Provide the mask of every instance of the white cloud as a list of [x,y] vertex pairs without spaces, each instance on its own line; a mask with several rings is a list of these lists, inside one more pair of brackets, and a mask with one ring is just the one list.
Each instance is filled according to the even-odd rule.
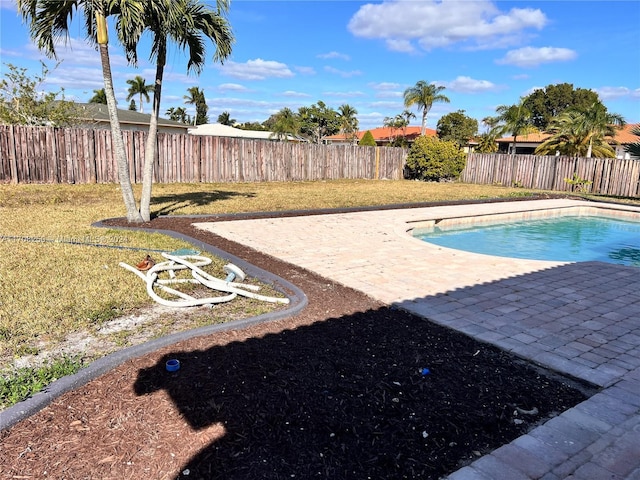
[[504,88],[486,80],[478,80],[465,76],[458,76],[456,79],[450,82],[440,82],[445,86],[452,91],[463,93],[474,93],[500,90]]
[[312,96],[306,93],[293,91],[286,91],[281,94],[283,96],[295,98],[306,98]]
[[[606,86],[604,87],[597,88],[593,90],[599,95],[602,100],[608,100],[617,99],[628,96],[632,96],[632,92],[629,88],[625,87],[614,87]],[[638,93],[640,89],[635,92]]]
[[223,92],[229,91],[236,92],[249,92],[250,90],[246,87],[242,85],[233,83],[226,83],[218,85],[217,90]]
[[640,98],[640,88],[636,88],[631,94],[632,97],[636,98]]
[[394,90],[399,88],[402,86],[398,83],[390,82],[382,82],[378,83],[369,83],[369,85],[372,89],[377,90]]
[[411,41],[416,41],[425,50],[457,44],[470,44],[480,48],[486,45],[504,44],[506,39],[511,44],[519,39],[525,31],[530,29],[541,30],[547,23],[547,18],[541,10],[528,8],[514,8],[506,12],[500,11],[494,3],[488,0],[482,0],[471,2],[463,2],[428,0],[411,2],[398,0],[391,0],[378,4],[364,4],[349,21],[348,28],[353,35],[364,38],[385,40],[389,49],[408,52],[414,51]]
[[295,76],[285,64],[275,61],[269,61],[258,58],[254,60],[249,60],[244,63],[239,63],[231,61],[225,63],[224,65],[218,66],[219,70],[224,74],[235,78],[239,78],[245,80],[264,80],[268,78],[287,78]]
[[334,68],[329,66],[324,66],[324,70],[330,73],[338,75],[344,78],[349,78],[355,76],[361,75],[362,73],[361,71],[357,70],[349,71],[345,71]]
[[526,68],[530,67],[534,67],[544,63],[557,62],[563,62],[573,60],[577,57],[577,52],[566,48],[548,47],[534,48],[536,47],[525,47],[523,48],[509,51],[503,58],[496,61],[496,63],[501,64],[513,65]]
[[299,73],[303,75],[315,75],[316,73],[315,69],[313,67],[303,66],[297,66],[293,68]]
[[338,59],[348,61],[351,59],[348,55],[344,54],[334,51],[331,52],[317,55],[317,58],[324,59]]

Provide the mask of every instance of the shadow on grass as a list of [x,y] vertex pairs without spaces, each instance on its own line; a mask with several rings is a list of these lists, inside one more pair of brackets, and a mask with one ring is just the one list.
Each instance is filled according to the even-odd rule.
[[257,194],[242,192],[244,193],[230,191],[214,190],[215,191],[205,192],[201,191],[190,193],[173,194],[165,196],[154,196],[152,199],[152,209],[154,205],[161,205],[154,213],[154,217],[164,215],[168,215],[187,207],[199,207],[209,205],[221,201],[239,197],[250,198],[254,198]]
[[[140,371],[135,386],[138,396],[165,389],[195,431],[221,423],[225,434],[199,452],[181,471],[189,474],[183,478],[234,479],[319,478],[343,479],[366,478],[438,478],[521,435],[538,423],[586,399],[590,392],[530,366],[504,351],[398,309],[382,308],[341,317],[201,351],[172,351],[153,367]],[[177,373],[167,373],[164,362],[172,357],[180,360],[182,367]],[[516,410],[538,410],[539,414],[514,416]]]

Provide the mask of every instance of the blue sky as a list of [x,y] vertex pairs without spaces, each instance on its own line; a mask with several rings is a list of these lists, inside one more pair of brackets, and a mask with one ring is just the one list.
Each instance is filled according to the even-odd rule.
[[[441,1],[419,0],[372,2],[348,1],[265,1],[231,0],[229,20],[236,38],[231,57],[222,65],[208,62],[200,77],[186,74],[185,56],[176,48],[170,49],[163,90],[162,110],[182,106],[187,88],[196,85],[204,90],[212,123],[223,110],[239,122],[262,121],[285,106],[295,110],[321,100],[334,109],[345,103],[357,108],[361,129],[382,126],[384,118],[403,112],[403,90],[422,79],[445,87],[450,104],[434,104],[426,124],[434,129],[440,116],[459,110],[478,120],[495,113],[496,105],[511,105],[534,89],[565,82],[596,91],[611,112],[622,114],[629,123],[640,122],[640,1],[544,1],[528,0],[513,2],[462,0]],[[57,47],[61,64],[49,75],[45,90],[64,88],[66,97],[85,102],[103,85],[98,54],[85,41],[81,27],[75,24],[70,33],[70,46]],[[39,58],[52,67],[56,63],[40,54],[29,38],[27,29],[17,15],[13,0],[0,0],[0,67],[5,73],[7,62],[39,72]],[[126,80],[140,74],[152,84],[155,68],[148,60],[148,42],[140,44],[138,68],[128,66],[112,35],[110,48],[115,88],[120,108],[128,108]],[[419,115],[411,124],[419,125]]]

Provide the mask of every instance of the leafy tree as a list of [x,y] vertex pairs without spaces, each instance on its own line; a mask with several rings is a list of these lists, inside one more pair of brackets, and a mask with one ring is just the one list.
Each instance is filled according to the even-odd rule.
[[377,144],[370,130],[367,130],[363,136],[358,143],[358,145],[363,146],[377,146]]
[[427,114],[431,110],[433,103],[440,102],[449,103],[450,101],[448,97],[441,93],[446,88],[443,86],[438,86],[430,84],[423,80],[419,80],[415,86],[407,88],[404,93],[404,105],[408,108],[414,105],[416,105],[419,111],[422,111],[421,135],[425,135],[426,127]]
[[219,115],[217,119],[217,123],[228,126],[233,126],[236,122],[236,120],[231,118],[230,113],[226,111],[224,111]]
[[255,122],[244,122],[244,123],[237,125],[235,125],[235,127],[243,130],[256,131],[268,131],[269,129],[264,125],[264,121],[263,123]]
[[529,95],[525,97],[523,101],[524,105],[531,114],[531,124],[542,131],[546,130],[552,119],[569,109],[574,109],[583,110],[595,103],[601,103],[597,94],[591,90],[580,88],[574,89],[574,85],[567,83],[549,85],[542,89],[537,89]]
[[[162,86],[168,46],[170,41],[188,53],[187,71],[199,74],[204,67],[206,59],[205,37],[215,44],[213,60],[222,62],[229,56],[234,39],[229,24],[224,16],[228,11],[228,0],[217,0],[215,10],[198,0],[144,0],[135,3],[143,8],[139,15],[130,21],[117,23],[117,30],[122,43],[126,45],[127,59],[133,63],[137,62],[137,44],[142,34],[146,31],[150,32],[152,40],[150,58],[155,61],[156,67],[153,89],[153,109],[146,144],[140,212],[144,221],[150,220],[150,205],[153,176],[153,166],[157,150],[157,127],[160,110]],[[206,102],[204,92],[193,86],[188,90],[191,95],[190,99],[196,106],[196,124],[208,123]]]
[[340,129],[340,120],[337,113],[334,109],[327,107],[324,102],[320,101],[309,107],[303,107],[299,108],[298,113],[301,125],[300,132],[313,140],[314,143],[320,144],[325,136],[329,136],[337,133]]
[[195,125],[205,124],[209,122],[209,118],[207,114],[208,108],[204,94],[204,91],[198,87],[194,86],[187,89],[189,95],[184,95],[185,102],[186,104],[195,105],[196,109],[196,113],[194,121]]
[[536,149],[536,154],[554,154],[558,152],[563,155],[589,158],[594,154],[600,158],[615,158],[615,152],[607,142],[615,136],[616,126],[624,126],[624,121],[621,116],[608,113],[602,104],[594,104],[585,110],[572,109],[564,112],[554,119],[546,130],[553,135]]
[[0,81],[0,124],[39,125],[47,125],[56,126],[71,125],[77,123],[78,110],[76,103],[64,100],[64,89],[57,92],[40,93],[40,85],[44,82],[49,71],[48,67],[41,62],[42,73],[33,77],[27,76],[27,69],[17,67],[11,64],[5,64],[8,70]]
[[300,124],[298,116],[290,109],[285,107],[277,113],[275,114],[273,118],[271,138],[275,138],[281,141],[288,141],[290,135],[295,136],[299,134],[300,128]]
[[184,107],[172,107],[166,110],[166,114],[171,120],[180,122],[186,124],[190,124],[191,120]]
[[498,151],[497,136],[495,132],[489,131],[489,132],[482,133],[478,139],[478,145],[475,150],[476,152],[481,153],[494,153]]
[[460,110],[442,116],[438,122],[436,131],[439,139],[444,140],[452,141],[457,144],[460,148],[466,146],[471,138],[475,137],[478,131],[478,124],[477,120],[465,115],[464,110]]
[[107,16],[116,16],[116,23],[127,23],[129,19],[140,17],[141,2],[130,0],[111,1],[101,0],[67,0],[63,2],[46,0],[16,0],[17,7],[24,21],[28,24],[31,38],[35,41],[39,49],[50,57],[56,58],[55,43],[61,37],[68,41],[69,23],[75,11],[83,13],[85,32],[89,42],[93,45],[97,45],[100,56],[114,149],[114,156],[117,162],[120,185],[129,221],[141,221],[142,219],[137,208],[130,179],[126,151],[118,117],[108,47]]
[[631,133],[639,138],[639,140],[633,143],[629,144],[625,146],[625,151],[638,160],[640,160],[640,123],[638,125],[631,129]]
[[449,180],[457,178],[465,167],[466,159],[466,155],[458,147],[456,143],[449,141],[443,141],[433,137],[419,136],[411,147],[408,154],[406,164],[405,174],[408,178],[432,181]]
[[340,131],[344,134],[346,138],[354,142],[357,141],[358,124],[359,124],[358,120],[356,116],[358,113],[355,108],[347,104],[343,104],[338,109],[338,116],[340,124]]
[[105,104],[106,106],[107,102],[105,91],[103,87],[102,89],[93,90],[94,94],[91,98],[88,103]]
[[140,108],[140,112],[143,113],[143,98],[147,103],[150,101],[150,97],[149,93],[154,91],[153,85],[147,85],[145,80],[142,76],[137,76],[132,79],[127,80],[126,83],[130,85],[128,92],[127,101],[132,100],[133,97],[137,95],[139,96]]
[[137,107],[134,99],[131,99],[128,109],[130,111],[137,111]]
[[517,137],[530,133],[535,130],[531,123],[531,112],[526,108],[522,99],[515,105],[502,105],[496,108],[498,115],[494,119],[501,123],[496,127],[496,131],[500,136],[508,133],[513,136],[512,152],[512,156],[516,155]]

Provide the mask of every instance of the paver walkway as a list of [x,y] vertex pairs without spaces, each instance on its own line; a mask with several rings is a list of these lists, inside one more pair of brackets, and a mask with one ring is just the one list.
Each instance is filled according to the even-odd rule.
[[[298,217],[232,221],[198,225],[203,228],[362,291],[377,299],[400,307],[499,347],[539,364],[598,385],[603,389],[591,398],[449,476],[450,480],[489,479],[582,479],[586,480],[615,479],[640,480],[640,269],[596,262],[573,264],[512,259],[473,254],[432,245],[411,237],[407,231],[427,220],[572,207],[612,206],[569,200],[539,200],[531,201],[378,211]],[[618,207],[624,210],[640,212],[632,207]]]

